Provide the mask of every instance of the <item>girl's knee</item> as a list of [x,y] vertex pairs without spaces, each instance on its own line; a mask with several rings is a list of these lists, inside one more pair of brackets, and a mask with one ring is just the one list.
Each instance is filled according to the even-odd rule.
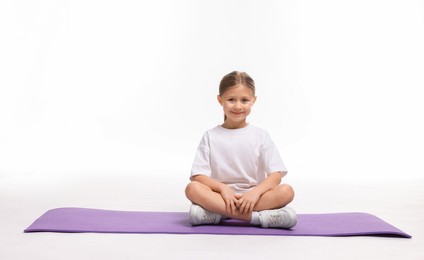
[[280,194],[282,198],[285,203],[286,204],[291,203],[289,202],[293,201],[295,194],[294,190],[291,185],[285,184],[281,184],[279,187]]
[[190,199],[194,194],[198,193],[202,185],[200,182],[196,181],[191,181],[186,187],[185,191],[186,197]]

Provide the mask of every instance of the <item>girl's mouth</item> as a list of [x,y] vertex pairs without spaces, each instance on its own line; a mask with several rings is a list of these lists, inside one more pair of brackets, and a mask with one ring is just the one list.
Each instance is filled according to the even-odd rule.
[[230,112],[233,114],[238,115],[242,115],[244,113],[242,112]]

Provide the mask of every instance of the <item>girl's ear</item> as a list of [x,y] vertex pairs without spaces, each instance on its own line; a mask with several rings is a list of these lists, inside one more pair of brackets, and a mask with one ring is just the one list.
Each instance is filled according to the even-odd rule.
[[252,105],[254,105],[255,101],[256,103],[257,96],[254,96],[254,97],[252,101]]
[[221,96],[219,95],[217,95],[217,99],[220,105],[223,105]]

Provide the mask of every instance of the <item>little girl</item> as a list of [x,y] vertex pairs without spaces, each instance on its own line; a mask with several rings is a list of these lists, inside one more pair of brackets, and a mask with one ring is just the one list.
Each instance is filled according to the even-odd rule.
[[287,171],[276,147],[266,131],[251,125],[246,120],[256,99],[254,81],[249,75],[243,72],[234,71],[223,77],[220,83],[219,89],[218,102],[222,105],[224,113],[224,123],[206,131],[197,150],[191,172],[191,181],[186,188],[186,196],[193,203],[190,209],[189,221],[192,225],[217,224],[223,219],[230,218],[246,221],[263,227],[290,228],[297,224],[296,215],[294,210],[285,206],[293,200],[294,194],[292,187],[286,184],[280,184],[282,177],[286,175]]

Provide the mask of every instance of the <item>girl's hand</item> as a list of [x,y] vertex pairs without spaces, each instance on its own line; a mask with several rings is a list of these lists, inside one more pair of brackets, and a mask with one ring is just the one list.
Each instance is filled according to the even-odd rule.
[[244,214],[243,215],[251,213],[253,210],[260,197],[260,193],[259,193],[254,190],[252,190],[244,194],[237,194],[236,197],[238,200],[236,204],[240,214]]
[[236,202],[237,204],[238,200],[235,195],[234,191],[231,188],[227,187],[223,187],[220,193],[226,205],[226,211],[235,215],[237,211]]

